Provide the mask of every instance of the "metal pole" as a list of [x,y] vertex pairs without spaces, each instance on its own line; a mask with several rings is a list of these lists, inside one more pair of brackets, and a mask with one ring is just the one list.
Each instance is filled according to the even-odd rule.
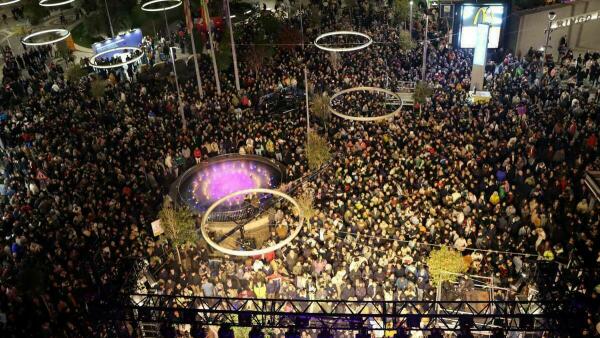
[[202,0],[203,12],[204,17],[204,21],[207,27],[208,37],[209,37],[210,51],[212,59],[215,81],[217,92],[217,94],[221,95],[221,88],[218,74],[218,70],[217,65],[215,53],[215,46],[213,42],[212,31],[210,25],[210,16],[208,11],[207,0]]
[[552,22],[550,19],[548,22],[548,25],[546,33],[546,42],[544,48],[544,53],[546,56],[549,52],[549,48],[550,48],[549,44],[551,33],[551,28]]
[[[169,47],[170,54],[172,62],[174,75],[175,75],[176,87],[177,91],[178,103],[178,111],[180,108],[181,103],[182,105],[182,99],[180,91],[180,89],[178,81],[178,77],[175,64],[175,60],[173,50],[173,49],[177,47]],[[182,126],[185,130],[187,125],[186,123],[185,116],[185,115],[182,109],[181,111]]]
[[303,14],[304,12],[302,8],[299,12],[300,12],[300,16],[301,34],[301,41],[302,47],[304,50],[304,44],[303,27]]
[[427,14],[425,14],[426,18],[425,29],[425,36],[423,44],[423,58],[421,74],[421,81],[425,81],[426,68],[427,58],[428,38],[427,36],[429,19]]
[[[200,97],[203,97],[204,95],[202,87],[198,62],[195,43],[193,33],[193,26],[189,33],[191,41],[192,50],[196,76],[197,84]],[[189,20],[192,21],[191,17],[191,11],[187,10],[186,11],[186,15],[187,15]],[[186,8],[190,8],[189,0],[185,0],[186,2]]]
[[167,39],[170,37],[170,33],[169,26],[166,13],[166,10],[163,10],[165,22],[166,27]]
[[310,128],[310,116],[309,105],[308,88],[309,84],[308,83],[308,74],[306,66],[304,68],[304,72],[305,92],[306,112],[307,122],[307,147],[308,145],[309,134]]
[[178,78],[176,70],[175,61],[173,50],[173,49],[177,47],[169,47],[170,54],[172,62],[173,70],[175,77],[177,93],[179,100],[181,100],[180,88],[178,82]]
[[111,37],[115,38],[113,37],[115,36],[109,11],[106,0],[104,0],[105,4],[105,7],[109,23],[109,24],[111,31]]
[[410,2],[409,19],[409,30],[411,38],[412,38],[413,28],[413,1],[411,0]]
[[240,89],[239,73],[238,69],[236,49],[235,44],[233,31],[232,27],[231,16],[230,11],[229,0],[225,0],[226,8],[226,14],[228,19],[228,23],[230,35],[230,40],[233,60],[236,89],[239,93]]

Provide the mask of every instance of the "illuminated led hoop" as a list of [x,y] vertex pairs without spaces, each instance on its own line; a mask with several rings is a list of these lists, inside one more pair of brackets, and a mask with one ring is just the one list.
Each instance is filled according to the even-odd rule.
[[[202,236],[211,247],[222,253],[233,256],[240,256],[245,257],[263,255],[277,250],[289,244],[293,239],[297,237],[301,230],[304,223],[304,215],[297,201],[292,197],[280,191],[276,190],[261,188],[251,189],[241,190],[228,195],[216,201],[207,209],[202,218],[200,227]],[[267,248],[249,251],[235,250],[225,248],[210,239],[206,231],[206,224],[212,211],[225,201],[233,197],[250,193],[265,193],[280,197],[290,202],[298,211],[300,219],[297,228],[284,240],[274,245]]]
[[[141,9],[144,11],[155,12],[160,11],[164,11],[172,9],[177,7],[181,5],[183,1],[179,0],[153,0],[142,4]],[[149,8],[149,6],[155,4],[160,3],[164,3],[162,2],[170,3],[177,2],[173,5],[167,6],[159,8]]]
[[3,6],[14,4],[19,2],[22,0],[13,0],[5,2],[0,2],[0,7]]
[[[121,67],[138,61],[142,58],[144,54],[143,54],[141,49],[136,47],[120,47],[112,49],[97,54],[91,57],[88,63],[93,67],[99,69],[108,69]],[[116,64],[112,65],[97,65],[95,61],[98,57],[117,51],[124,51],[127,50],[134,52],[140,52],[140,55],[130,60]]]
[[68,4],[73,2],[76,0],[65,0],[61,2],[52,3],[51,0],[40,0],[39,3],[40,6],[49,7],[59,6]]
[[[47,30],[39,31],[28,35],[22,38],[21,41],[24,45],[31,46],[38,46],[47,45],[62,41],[71,35],[70,31],[63,29],[49,29]],[[43,42],[29,42],[30,39],[42,35],[49,33],[61,33],[64,35],[56,39]]]
[[[371,45],[373,41],[371,37],[366,34],[358,32],[350,31],[336,31],[322,34],[315,39],[314,44],[317,48],[328,51],[333,52],[345,52],[354,51],[366,48]],[[352,47],[346,47],[342,48],[328,47],[319,44],[319,41],[326,37],[331,36],[335,36],[337,35],[350,35],[359,36],[367,39],[367,42],[361,45],[356,46]]]
[[[329,103],[329,108],[330,112],[339,117],[348,120],[363,122],[371,122],[383,120],[390,118],[394,116],[400,112],[404,104],[403,100],[398,94],[388,90],[382,88],[372,87],[355,87],[340,91],[331,96]],[[339,112],[332,107],[333,100],[342,95],[352,92],[356,92],[357,91],[379,92],[390,95],[399,100],[401,104],[396,110],[391,113],[385,115],[372,117],[354,116],[346,115]]]

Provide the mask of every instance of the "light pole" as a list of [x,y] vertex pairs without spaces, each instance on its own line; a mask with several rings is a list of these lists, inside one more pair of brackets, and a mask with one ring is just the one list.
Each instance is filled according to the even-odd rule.
[[544,50],[545,54],[548,54],[548,51],[550,47],[549,43],[550,41],[552,30],[552,24],[554,20],[555,20],[557,15],[554,11],[550,11],[548,14],[548,26],[546,32],[546,41],[544,46]]
[[182,101],[179,84],[178,81],[178,77],[176,69],[174,53],[173,50],[176,49],[180,49],[177,47],[169,47],[170,54],[173,68],[173,73],[174,71],[176,85],[178,102],[178,110],[180,111],[182,122],[182,126],[185,130],[186,128],[186,121],[184,111],[181,107]]
[[308,88],[309,84],[308,83],[308,72],[306,66],[304,68],[305,94],[306,109],[307,125],[307,142],[306,146],[308,147],[309,134],[310,128],[310,116],[309,105]]
[[204,19],[205,24],[206,24],[210,47],[210,51],[212,59],[214,73],[216,89],[217,89],[217,94],[221,95],[221,88],[218,74],[218,70],[217,65],[215,53],[215,46],[213,40],[212,31],[210,25],[210,20],[211,22],[210,16],[208,11],[207,0],[201,0],[202,4]]
[[172,63],[174,75],[175,75],[176,86],[178,99],[180,100],[181,99],[180,88],[178,82],[178,77],[175,64],[175,58],[173,50],[175,49],[179,49],[180,48],[176,47],[171,46],[170,48],[169,46],[170,55]]
[[166,13],[166,9],[164,10],[163,10],[165,22],[166,28],[166,39],[169,39],[170,35],[170,31],[169,27]]
[[237,57],[235,43],[233,31],[232,26],[230,10],[229,4],[229,0],[225,0],[226,15],[227,17],[230,35],[230,41],[232,53],[234,69],[234,72],[236,89],[239,93],[240,90],[239,71],[238,72]]
[[110,15],[108,7],[107,2],[108,1],[104,0],[105,4],[105,7],[109,23],[109,24],[111,31],[111,37],[113,37],[114,39],[115,33],[114,35],[114,30],[112,25],[112,21]]
[[427,58],[428,38],[428,30],[429,18],[427,12],[425,14],[425,36],[423,42],[423,58],[421,74],[421,81],[425,81],[426,68]]
[[409,14],[409,30],[411,38],[412,38],[413,26],[413,5],[415,3],[411,0],[409,3],[410,7]]
[[194,63],[195,70],[198,89],[200,98],[204,96],[200,75],[195,43],[193,33],[193,21],[191,17],[191,13],[189,0],[184,0],[184,10],[186,17],[186,27],[190,36]]

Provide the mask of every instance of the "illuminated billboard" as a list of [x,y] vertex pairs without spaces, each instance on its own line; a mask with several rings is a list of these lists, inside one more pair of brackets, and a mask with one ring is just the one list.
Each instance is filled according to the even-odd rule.
[[463,4],[461,8],[460,15],[459,44],[460,48],[475,48],[477,41],[477,32],[479,23],[489,25],[488,42],[488,48],[498,48],[502,31],[502,27],[505,17],[506,6],[503,4]]

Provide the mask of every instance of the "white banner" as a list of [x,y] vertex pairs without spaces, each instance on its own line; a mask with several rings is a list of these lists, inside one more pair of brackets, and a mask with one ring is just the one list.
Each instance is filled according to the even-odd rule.
[[551,29],[556,29],[570,26],[575,24],[579,24],[591,21],[600,19],[600,11],[596,11],[594,12],[586,13],[579,15],[562,19],[554,20],[551,25]]

